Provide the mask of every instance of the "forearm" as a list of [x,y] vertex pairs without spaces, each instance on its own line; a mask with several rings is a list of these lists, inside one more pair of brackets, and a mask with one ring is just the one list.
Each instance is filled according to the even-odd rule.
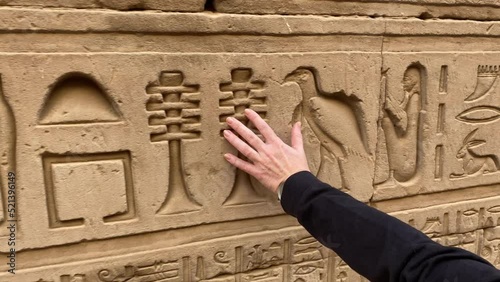
[[[372,281],[447,281],[454,281],[457,276],[459,281],[496,281],[494,280],[477,280],[478,276],[472,276],[471,271],[479,273],[481,268],[494,274],[494,268],[477,256],[468,252],[458,249],[444,247],[434,242],[418,231],[398,220],[358,201],[346,194],[318,180],[308,172],[300,172],[290,177],[285,183],[282,198],[282,204],[285,211],[296,217],[303,226],[317,239],[323,244],[334,251],[356,271]],[[454,261],[451,269],[448,265],[450,261]]]

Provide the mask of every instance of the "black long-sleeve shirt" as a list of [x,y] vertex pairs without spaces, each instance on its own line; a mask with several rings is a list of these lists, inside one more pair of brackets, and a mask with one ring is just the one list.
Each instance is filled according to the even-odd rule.
[[334,251],[353,269],[371,281],[376,282],[411,281],[434,282],[500,282],[500,271],[479,256],[462,249],[443,246],[433,241],[419,231],[395,218],[377,210],[320,181],[311,173],[303,171],[290,176],[285,182],[282,194],[281,203],[285,211],[296,218],[314,237],[324,245]]

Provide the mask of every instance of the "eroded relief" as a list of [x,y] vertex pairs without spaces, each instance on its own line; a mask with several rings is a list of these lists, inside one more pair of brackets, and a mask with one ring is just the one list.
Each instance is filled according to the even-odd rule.
[[421,231],[438,243],[448,246],[460,247],[482,256],[488,260],[497,267],[500,267],[498,243],[500,238],[498,231],[500,224],[500,208],[498,197],[484,199],[437,206],[416,210],[412,210],[405,213],[395,213],[395,216]]
[[339,166],[342,188],[361,200],[367,200],[371,197],[373,189],[370,178],[359,178],[354,175],[368,175],[372,167],[373,160],[368,152],[365,127],[362,117],[361,100],[354,95],[348,95],[343,91],[328,93],[323,91],[316,70],[312,68],[301,67],[286,76],[285,82],[292,82],[299,85],[302,96],[302,100],[293,112],[293,120],[302,122],[304,129],[312,133],[310,137],[320,144],[321,160],[318,171],[318,175],[325,172],[332,173],[332,166]]
[[218,251],[213,252],[210,248],[200,248],[193,254],[177,258],[168,258],[157,260],[147,264],[129,265],[124,266],[122,270],[118,269],[103,269],[96,274],[101,282],[149,281],[181,281],[185,282],[206,281],[220,282],[224,281],[239,282],[282,282],[329,281],[328,276],[337,271],[328,267],[334,266],[329,261],[328,251],[318,242],[311,237],[300,237],[298,238],[286,238],[277,241],[259,240],[260,244],[252,245],[253,244],[234,245],[228,246]]
[[124,266],[124,271],[117,274],[113,274],[108,270],[106,269],[99,271],[98,275],[99,281],[108,282],[144,281],[152,282],[157,281],[189,281],[189,271],[184,276],[182,272],[189,268],[189,257],[186,257],[185,259],[164,261],[162,260],[153,262],[152,264],[136,266],[128,265]]
[[77,274],[73,275],[61,275],[59,279],[60,280],[45,280],[41,278],[33,282],[87,282],[86,276],[83,274]]
[[183,168],[182,149],[182,140],[199,139],[201,135],[201,123],[200,98],[199,85],[188,85],[184,84],[184,76],[182,72],[178,71],[166,71],[161,73],[158,81],[151,84],[146,87],[146,92],[149,97],[146,107],[149,114],[149,124],[151,131],[151,142],[160,142],[167,141],[169,148],[169,177],[168,190],[165,200],[159,209],[157,214],[176,214],[184,212],[190,212],[199,210],[201,206],[192,196],[186,182]]
[[376,185],[387,187],[394,187],[401,183],[409,182],[416,174],[419,161],[418,147],[421,142],[420,130],[422,129],[420,114],[423,102],[423,93],[422,89],[424,78],[423,79],[424,71],[422,65],[414,64],[407,68],[404,74],[402,84],[402,95],[396,95],[386,91],[383,98],[383,114],[381,122],[381,126],[385,136],[389,170],[388,178]]
[[[265,120],[267,111],[266,96],[263,90],[266,84],[262,81],[252,79],[253,71],[248,68],[236,68],[231,71],[231,82],[225,82],[221,83],[219,88],[221,92],[219,96],[220,124],[222,130],[229,128],[225,122],[228,117],[233,117],[248,126],[253,127],[244,114],[244,110],[248,108],[257,112]],[[235,205],[248,204],[262,202],[266,200],[255,190],[257,185],[255,181],[251,181],[250,176],[237,168],[233,186],[230,194],[223,204],[228,205]],[[245,159],[239,152],[238,157]]]
[[1,172],[0,179],[0,227],[3,227],[1,232],[0,230],[0,234],[6,234],[8,229],[2,226],[6,223],[7,219],[13,220],[17,220],[17,213],[8,214],[8,209],[17,208],[15,199],[9,198],[8,189],[9,191],[9,173],[16,173],[16,129],[15,118],[11,107],[5,98],[3,86],[2,76],[0,76],[0,174]]

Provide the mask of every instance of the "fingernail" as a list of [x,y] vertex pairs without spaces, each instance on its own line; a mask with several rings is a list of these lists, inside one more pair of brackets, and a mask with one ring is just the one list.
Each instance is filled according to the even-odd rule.
[[229,117],[226,119],[226,122],[229,124],[233,123],[234,119],[235,118]]
[[303,127],[302,126],[301,122],[297,122],[299,128]]
[[224,153],[224,158],[229,161],[230,159],[230,155],[226,153],[225,155]]
[[223,133],[224,136],[227,137],[228,137],[230,133],[229,130],[224,130]]

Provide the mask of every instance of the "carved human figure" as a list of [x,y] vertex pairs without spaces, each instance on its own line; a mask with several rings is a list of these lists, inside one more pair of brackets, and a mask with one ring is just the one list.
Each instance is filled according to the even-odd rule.
[[422,81],[421,68],[413,64],[405,71],[402,83],[404,93],[402,101],[399,101],[387,92],[385,96],[384,107],[384,115],[382,121],[382,127],[385,135],[389,164],[390,176],[386,183],[391,183],[395,180],[399,182],[409,181],[416,173],[418,157],[419,130],[420,118],[420,112],[422,105]]

